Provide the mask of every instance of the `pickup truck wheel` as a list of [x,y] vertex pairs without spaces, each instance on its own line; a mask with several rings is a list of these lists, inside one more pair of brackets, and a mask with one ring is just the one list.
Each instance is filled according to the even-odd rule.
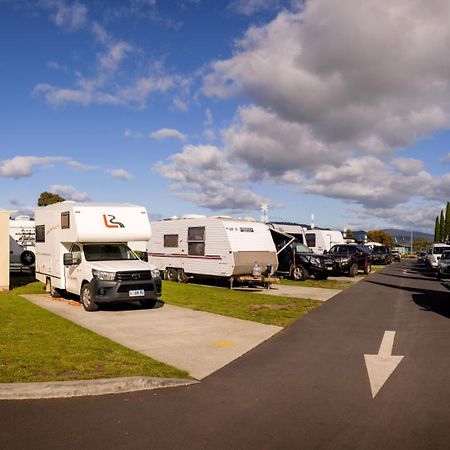
[[82,304],[85,310],[90,312],[93,311],[97,311],[100,307],[93,301],[92,297],[92,289],[90,284],[89,283],[85,283],[82,287],[81,289],[80,298]]
[[165,270],[166,280],[171,281],[177,281],[177,271],[174,269],[169,268]]
[[358,273],[358,265],[355,263],[350,267],[349,272],[349,276],[351,277],[355,277]]
[[308,272],[302,264],[295,266],[291,266],[290,275],[291,273],[291,278],[296,281],[303,281],[309,278],[309,276]]
[[371,264],[369,263],[365,266],[364,270],[364,274],[368,275],[371,271]]

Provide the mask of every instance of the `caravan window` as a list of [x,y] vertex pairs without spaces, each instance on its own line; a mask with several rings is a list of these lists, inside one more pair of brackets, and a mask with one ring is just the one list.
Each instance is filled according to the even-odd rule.
[[45,241],[45,225],[39,225],[37,226],[36,227],[36,242],[40,243],[44,243]]
[[306,236],[306,242],[308,247],[315,247],[316,245],[316,235],[313,233],[307,233]]
[[70,227],[70,212],[64,212],[62,213],[61,214],[61,228],[64,229],[69,229]]
[[205,227],[188,227],[188,255],[197,256],[205,256]]
[[173,248],[174,247],[178,247],[179,238],[178,234],[167,234],[169,235],[164,235],[164,247],[169,247]]

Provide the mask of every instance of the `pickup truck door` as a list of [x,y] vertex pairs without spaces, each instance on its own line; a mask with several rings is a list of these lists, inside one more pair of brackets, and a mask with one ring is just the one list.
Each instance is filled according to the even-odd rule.
[[[80,267],[82,263],[75,265],[65,266],[64,270],[65,274],[65,288],[67,291],[78,295],[80,292],[81,285],[80,287],[81,279],[80,281],[81,271],[81,267]],[[70,251],[73,255],[81,260],[81,247],[77,244],[73,244]]]

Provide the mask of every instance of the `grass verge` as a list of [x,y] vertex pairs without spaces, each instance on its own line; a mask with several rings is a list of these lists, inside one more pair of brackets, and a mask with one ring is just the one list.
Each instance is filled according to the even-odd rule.
[[[44,292],[43,285],[37,282],[23,285],[9,292],[0,293],[0,383],[21,382],[35,382],[106,378],[132,376],[175,377],[188,377],[186,372],[154,360],[103,337],[49,312],[23,299],[19,294],[35,294]],[[12,285],[23,284],[19,279],[12,279]]]
[[183,284],[164,280],[162,300],[169,304],[223,315],[278,326],[287,326],[311,310],[321,305],[323,303],[315,300],[281,297],[214,287],[208,287],[191,284]]

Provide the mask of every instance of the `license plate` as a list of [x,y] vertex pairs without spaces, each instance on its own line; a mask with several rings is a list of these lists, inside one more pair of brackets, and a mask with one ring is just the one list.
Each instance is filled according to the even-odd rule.
[[129,296],[132,297],[140,297],[145,295],[145,291],[143,290],[130,290],[129,292]]
[[334,267],[327,267],[327,270],[331,271],[333,268]]

